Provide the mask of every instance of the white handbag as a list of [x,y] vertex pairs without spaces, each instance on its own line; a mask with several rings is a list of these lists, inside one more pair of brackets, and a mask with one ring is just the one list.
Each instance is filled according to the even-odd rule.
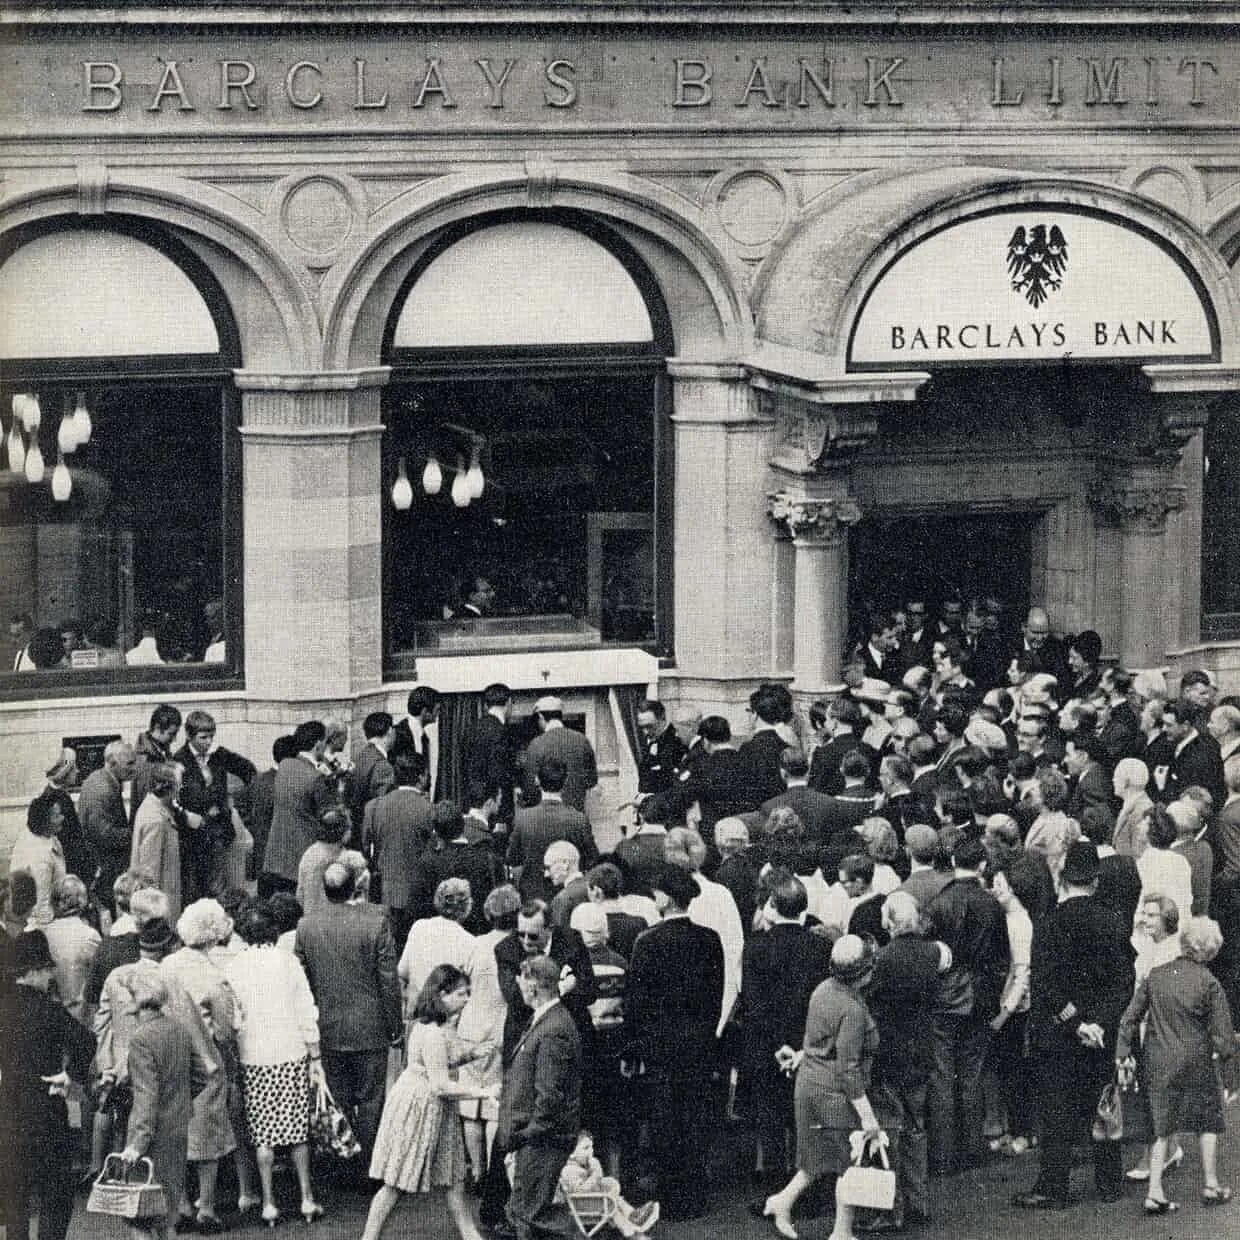
[[882,1167],[862,1165],[865,1154],[865,1139],[862,1133],[854,1132],[849,1136],[853,1160],[837,1181],[837,1201],[854,1207],[890,1211],[895,1207],[896,1175],[891,1169],[887,1153],[888,1140],[884,1133],[878,1141],[878,1153]]

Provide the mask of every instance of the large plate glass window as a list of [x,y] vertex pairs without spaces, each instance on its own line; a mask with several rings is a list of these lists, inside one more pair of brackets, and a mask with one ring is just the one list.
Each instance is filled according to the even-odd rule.
[[43,228],[9,237],[0,252],[0,412],[4,444],[0,459],[0,534],[6,570],[0,577],[0,692],[17,697],[132,690],[201,682],[217,686],[240,676],[240,559],[232,492],[239,476],[231,369],[239,363],[235,331],[215,281],[191,252],[169,236],[110,222],[106,227]]

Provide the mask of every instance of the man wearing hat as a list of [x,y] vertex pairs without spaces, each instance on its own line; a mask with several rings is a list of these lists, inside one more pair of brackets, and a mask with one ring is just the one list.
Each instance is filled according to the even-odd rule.
[[12,966],[16,984],[0,1005],[0,1179],[0,1199],[11,1240],[28,1240],[31,1218],[37,1211],[39,1240],[65,1240],[73,1208],[73,1144],[64,1097],[70,1080],[86,1081],[95,1047],[95,1040],[49,992],[56,970],[44,933],[33,930],[18,936],[12,947]]
[[[1096,845],[1084,839],[1069,844],[1059,878],[1059,904],[1035,924],[1032,952],[1030,1033],[1042,1110],[1038,1178],[1032,1190],[1014,1196],[1013,1205],[1029,1209],[1060,1208],[1068,1204],[1073,1144],[1090,1131],[1102,1090],[1112,1078],[1117,1025],[1134,988],[1133,950],[1129,940],[1130,927],[1096,897],[1100,864]],[[1122,1195],[1121,1143],[1095,1140],[1092,1146],[1096,1189],[1102,1202],[1117,1201]]]
[[535,804],[539,799],[538,774],[540,765],[546,758],[556,758],[566,766],[567,776],[562,793],[564,803],[584,814],[586,791],[598,784],[596,759],[591,744],[583,734],[563,724],[563,704],[560,698],[548,695],[539,698],[535,704],[534,713],[540,734],[529,743],[523,765],[523,796],[527,805]]

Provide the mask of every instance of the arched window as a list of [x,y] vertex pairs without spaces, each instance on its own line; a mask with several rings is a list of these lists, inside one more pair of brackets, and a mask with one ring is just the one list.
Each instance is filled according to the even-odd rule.
[[416,655],[622,644],[667,651],[670,629],[668,568],[670,439],[667,428],[664,360],[672,349],[666,309],[644,266],[628,245],[583,217],[527,214],[495,218],[444,234],[416,264],[394,308],[385,352],[394,372],[385,395],[385,610],[388,671],[399,677]]
[[0,578],[5,647],[0,652],[0,691],[19,697],[233,679],[240,673],[240,554],[237,506],[225,501],[237,469],[236,416],[229,375],[239,361],[235,329],[215,279],[187,248],[140,225],[109,220],[106,226],[41,227],[11,234],[0,243],[0,419],[3,423],[0,528],[7,568]]

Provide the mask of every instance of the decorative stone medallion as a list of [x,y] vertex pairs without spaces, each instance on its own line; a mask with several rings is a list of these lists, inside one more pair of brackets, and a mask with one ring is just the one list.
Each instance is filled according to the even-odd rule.
[[349,195],[337,181],[322,176],[303,179],[288,191],[281,210],[282,223],[289,239],[302,250],[312,255],[326,255],[340,249],[348,239],[356,224],[357,214]]
[[747,247],[767,246],[778,236],[787,219],[787,195],[783,186],[768,174],[758,171],[742,171],[731,177],[719,188],[716,204],[719,221],[724,230],[737,244]]

